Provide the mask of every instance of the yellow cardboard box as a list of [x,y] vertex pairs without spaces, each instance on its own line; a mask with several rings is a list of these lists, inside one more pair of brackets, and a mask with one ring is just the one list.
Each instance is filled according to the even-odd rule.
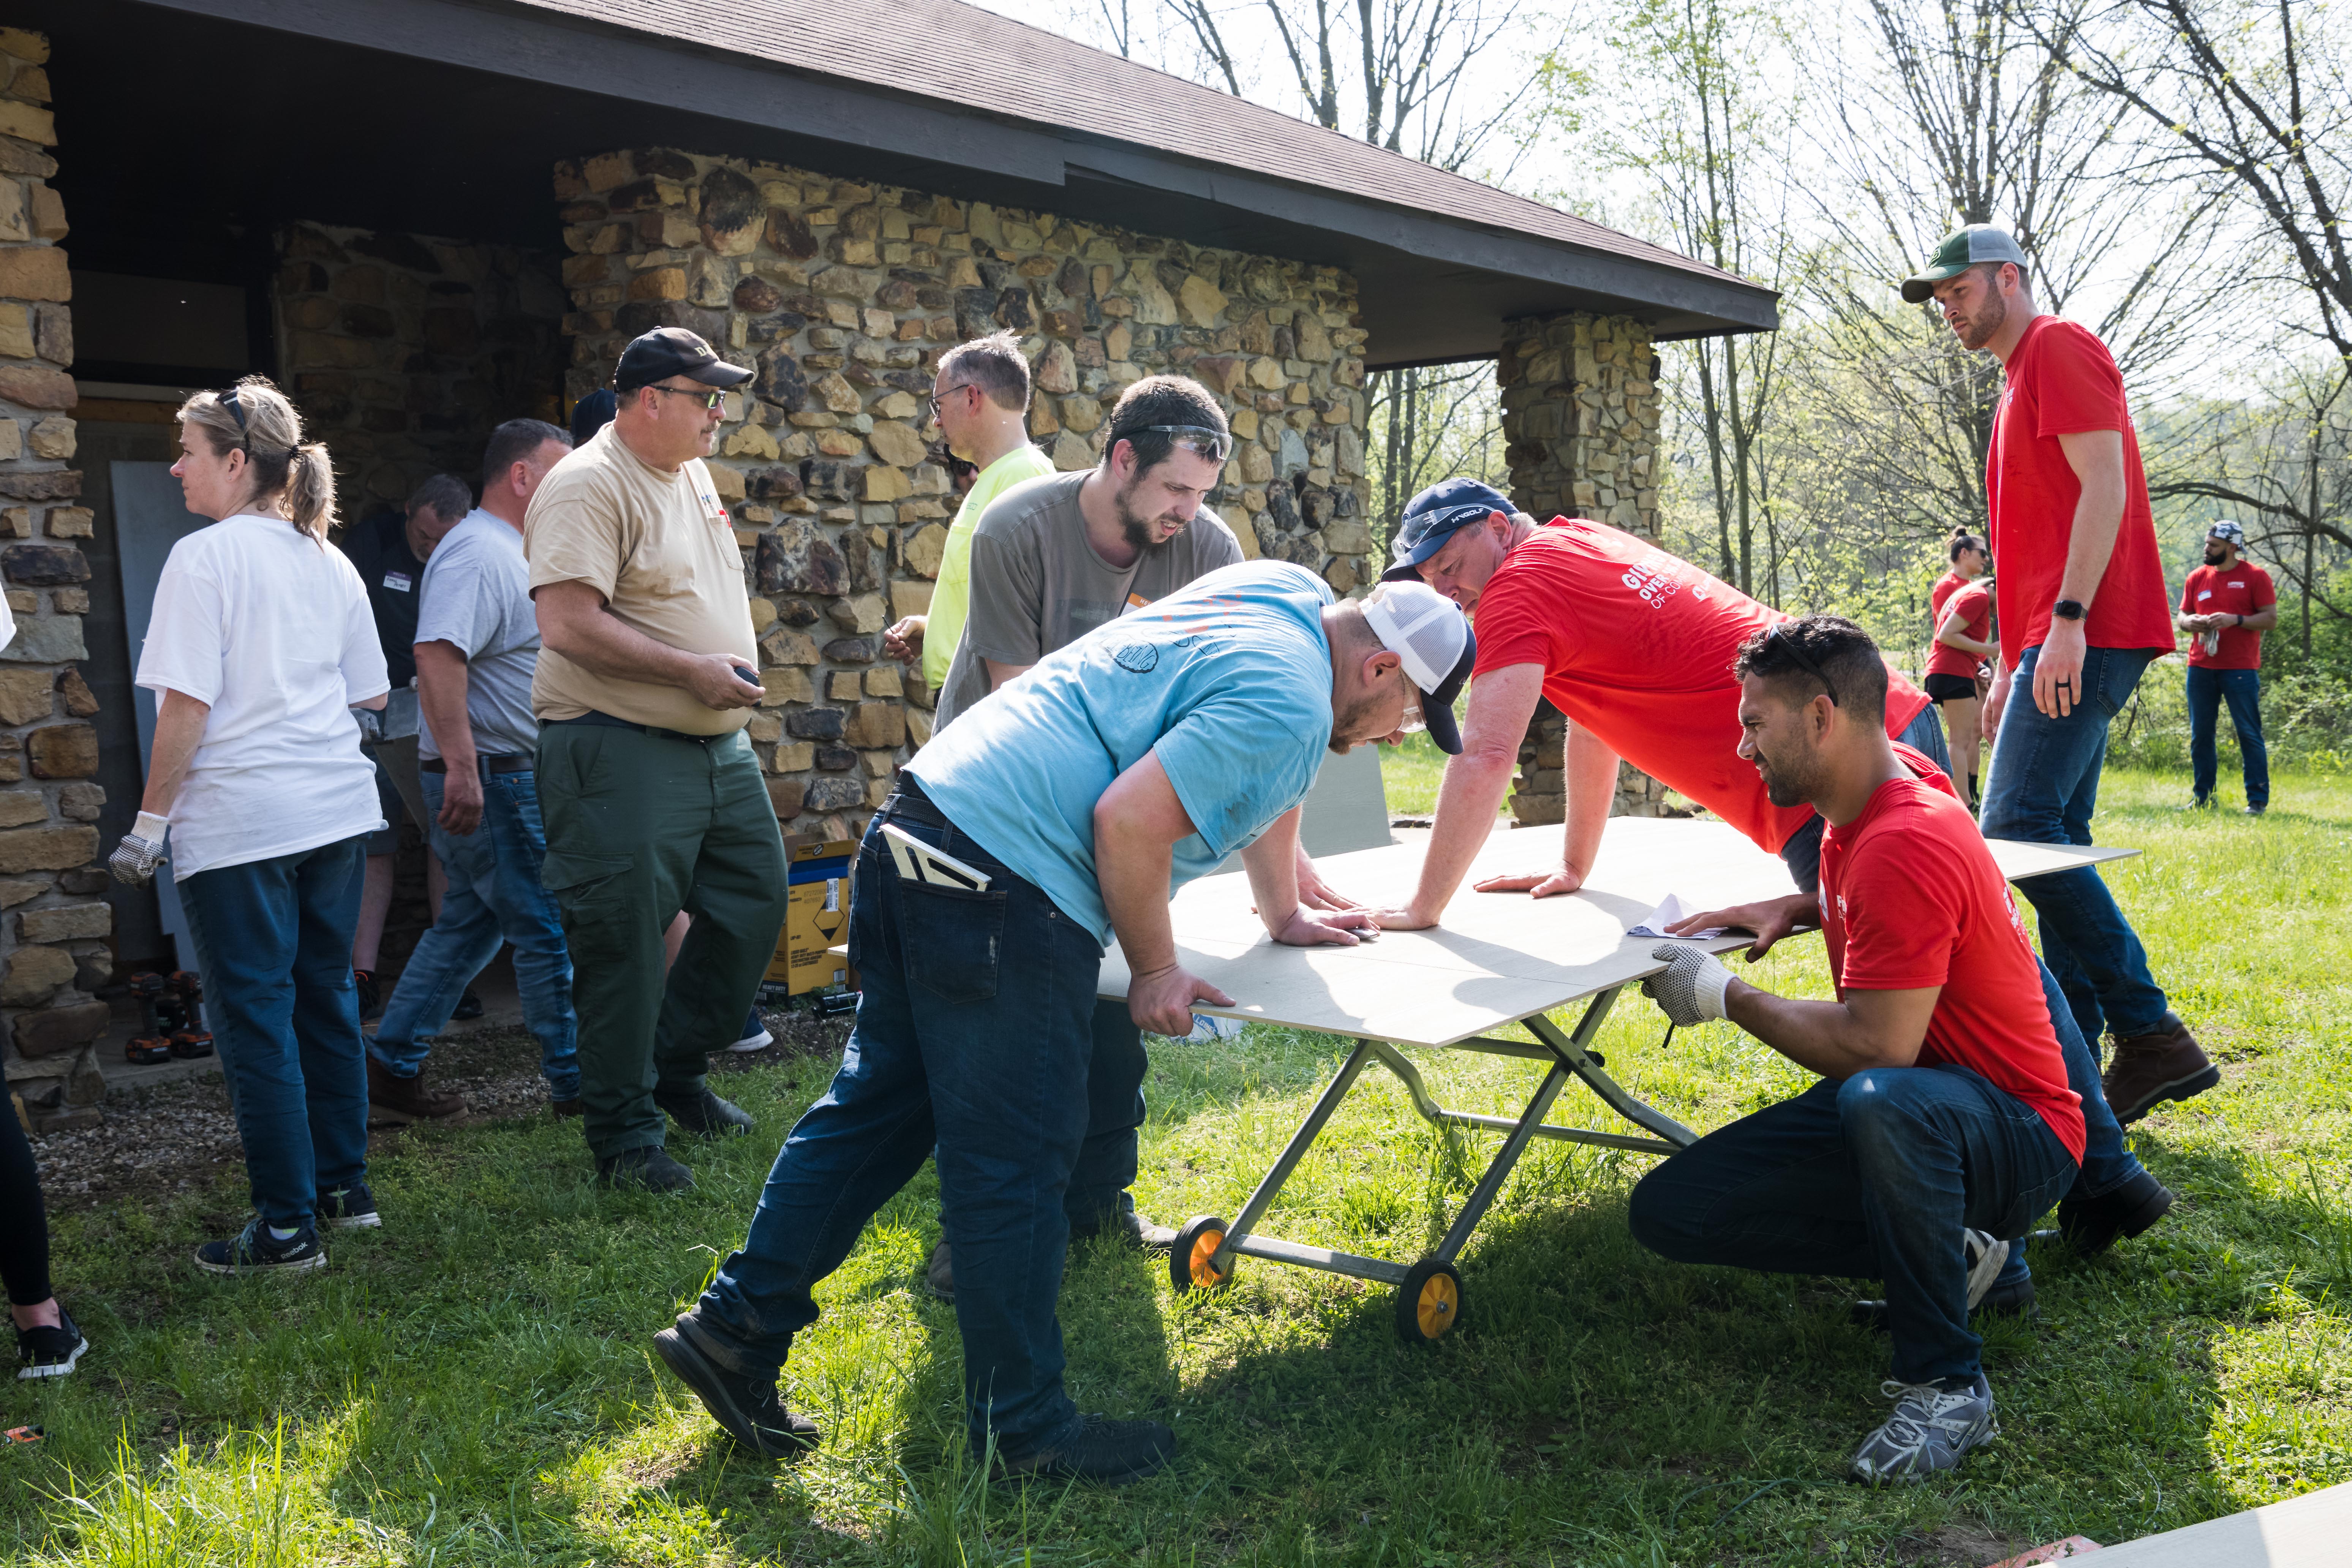
[[850,872],[857,844],[852,840],[828,840],[810,834],[784,837],[790,882],[788,916],[765,979],[786,985],[791,995],[853,983],[845,962],[827,950],[845,942],[851,904]]

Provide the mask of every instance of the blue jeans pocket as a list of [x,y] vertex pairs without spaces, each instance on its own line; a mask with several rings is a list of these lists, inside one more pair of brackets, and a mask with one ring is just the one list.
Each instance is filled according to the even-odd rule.
[[1008,892],[975,891],[925,884],[900,878],[894,881],[898,899],[899,942],[908,979],[952,1005],[984,1001],[995,996]]

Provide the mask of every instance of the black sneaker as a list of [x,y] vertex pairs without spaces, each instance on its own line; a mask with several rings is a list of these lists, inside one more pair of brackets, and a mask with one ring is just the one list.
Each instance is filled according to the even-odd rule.
[[2080,1256],[2090,1257],[2105,1251],[2118,1239],[2137,1237],[2161,1220],[2174,1204],[2174,1194],[2144,1168],[2130,1184],[2095,1199],[2063,1199],[2057,1209],[2058,1232]]
[[479,995],[469,986],[462,994],[459,1001],[452,1014],[452,1021],[469,1021],[480,1018],[486,1011],[485,1005]]
[[67,1311],[61,1308],[58,1325],[16,1329],[20,1360],[19,1381],[26,1381],[61,1377],[70,1374],[90,1345]]
[[354,970],[353,973],[357,994],[360,1021],[364,1023],[376,1018],[383,1007],[383,1000],[376,976],[372,971]]
[[693,1311],[679,1315],[675,1325],[654,1335],[654,1347],[665,1364],[692,1389],[707,1410],[738,1444],[771,1459],[800,1458],[818,1444],[820,1434],[814,1422],[786,1408],[776,1392],[777,1368],[748,1368],[740,1356],[701,1326]]
[[658,1194],[689,1190],[697,1184],[691,1171],[667,1154],[658,1145],[627,1150],[618,1154],[597,1160],[597,1177],[600,1184],[612,1187],[640,1187]]
[[370,1188],[362,1182],[348,1187],[322,1193],[317,1196],[315,1216],[318,1221],[335,1229],[380,1228],[382,1219]]
[[1176,1234],[1174,1228],[1155,1223],[1130,1208],[1102,1224],[1071,1235],[1072,1241],[1113,1237],[1147,1253],[1165,1256],[1172,1247]]
[[1084,1479],[1118,1483],[1144,1478],[1165,1467],[1175,1452],[1174,1434],[1168,1426],[1150,1421],[1117,1421],[1097,1415],[1086,1415],[1071,1434],[1056,1445],[1023,1458],[1000,1461],[1006,1478],[1033,1476],[1058,1479]]
[[747,1135],[755,1125],[753,1117],[706,1088],[692,1095],[666,1095],[657,1090],[654,1096],[656,1105],[688,1132],[706,1139]]
[[305,1224],[293,1237],[281,1240],[271,1236],[269,1227],[257,1216],[236,1237],[206,1243],[194,1255],[196,1265],[206,1271],[230,1275],[305,1271],[325,1267],[328,1258],[314,1224]]

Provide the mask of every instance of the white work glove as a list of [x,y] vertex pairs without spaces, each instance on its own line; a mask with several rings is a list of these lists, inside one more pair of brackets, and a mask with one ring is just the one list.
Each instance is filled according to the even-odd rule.
[[1657,1003],[1676,1027],[1691,1027],[1706,1021],[1726,1018],[1725,995],[1731,973],[1713,954],[1696,945],[1669,942],[1655,947],[1651,956],[1667,963],[1666,970],[1643,982],[1642,993]]
[[383,741],[382,710],[361,708],[351,709],[358,728],[362,748],[373,748]]
[[110,860],[110,869],[117,880],[134,887],[149,883],[163,853],[169,818],[142,811],[138,816],[132,830],[124,836]]

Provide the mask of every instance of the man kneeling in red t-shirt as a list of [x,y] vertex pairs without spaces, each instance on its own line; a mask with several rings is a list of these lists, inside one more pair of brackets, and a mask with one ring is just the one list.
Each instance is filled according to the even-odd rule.
[[1786,999],[1738,980],[1701,948],[1669,942],[1656,952],[1670,966],[1643,987],[1681,1027],[1724,1016],[1823,1079],[1801,1096],[1736,1121],[1664,1161],[1635,1187],[1629,1216],[1636,1240],[1671,1259],[1775,1271],[1885,1279],[1896,1411],[1858,1450],[1852,1471],[1864,1481],[1909,1479],[1948,1468],[1995,1432],[1992,1400],[1969,1321],[1971,1300],[1998,1274],[2010,1248],[2074,1183],[2085,1135],[2034,957],[2000,874],[1969,816],[1939,773],[1923,779],[1885,734],[1885,668],[1869,636],[1843,617],[1816,616],[1759,630],[1740,651],[1742,756],[1756,766],[1775,805],[1812,805],[1825,822],[1817,900],[1839,1000]]

